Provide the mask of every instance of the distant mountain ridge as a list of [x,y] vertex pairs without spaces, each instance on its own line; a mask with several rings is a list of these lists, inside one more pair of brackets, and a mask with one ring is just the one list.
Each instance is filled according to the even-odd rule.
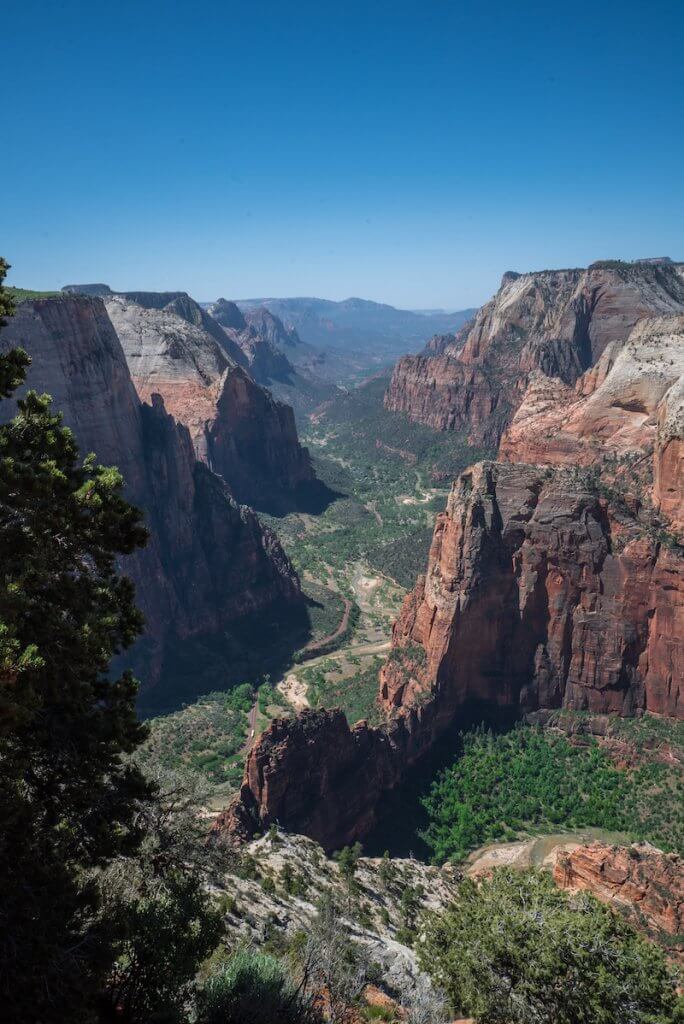
[[457,330],[478,311],[474,308],[452,312],[434,311],[418,312],[396,308],[390,305],[354,297],[339,301],[308,297],[289,297],[283,298],[265,297],[236,300],[236,305],[244,311],[263,306],[281,319],[286,326],[294,327],[304,342],[314,345],[353,348],[371,343],[399,352],[426,342],[431,335],[439,333],[451,333]]

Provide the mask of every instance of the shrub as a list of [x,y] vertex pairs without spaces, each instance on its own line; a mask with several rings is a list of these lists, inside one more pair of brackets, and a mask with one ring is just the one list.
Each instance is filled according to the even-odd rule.
[[479,886],[467,878],[462,884],[456,902],[443,914],[427,914],[425,941],[419,944],[419,961],[445,991],[457,1009],[484,1024],[576,1024],[582,1020],[594,1024],[669,1024],[676,1019],[677,1001],[673,977],[661,950],[632,931],[618,916],[587,894],[572,897],[556,888],[547,873],[522,873],[502,868]]
[[312,1024],[320,1020],[320,1016],[306,999],[302,997],[280,961],[269,955],[242,948],[234,953],[226,963],[208,980],[198,998],[197,1024],[275,1024]]

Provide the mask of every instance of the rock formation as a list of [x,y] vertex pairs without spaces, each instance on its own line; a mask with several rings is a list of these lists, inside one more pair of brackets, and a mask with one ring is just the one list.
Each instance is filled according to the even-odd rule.
[[[447,731],[458,725],[473,707],[514,717],[557,708],[626,716],[648,713],[684,719],[684,552],[678,537],[684,515],[682,448],[684,409],[684,266],[660,263],[630,265],[596,265],[584,270],[505,276],[499,293],[458,336],[437,339],[428,352],[399,362],[386,403],[440,429],[467,428],[472,439],[493,444],[505,428],[498,462],[482,462],[463,473],[453,486],[446,510],[437,520],[426,571],[406,599],[393,631],[392,650],[381,673],[379,701],[388,719],[375,730],[360,722],[350,730],[340,715],[325,713],[271,727],[251,752],[242,790],[222,824],[245,835],[271,820],[307,832],[330,849],[370,831],[381,800]],[[307,764],[314,764],[314,781],[304,781]]]
[[656,537],[641,521],[619,511],[599,495],[593,478],[579,471],[483,462],[464,473],[454,486],[445,513],[438,517],[426,573],[406,600],[393,634],[393,651],[383,671],[382,700],[388,708],[400,707],[425,693],[456,708],[470,698],[526,710],[555,707],[628,715],[644,711],[684,718],[684,568],[681,551]]
[[291,405],[297,414],[310,412],[323,402],[329,400],[339,393],[335,386],[319,377],[315,370],[318,354],[301,340],[294,327],[284,325],[281,319],[264,307],[249,308],[243,311],[234,303],[221,298],[209,307],[209,313],[223,329],[230,342],[240,351],[244,364],[255,381],[269,388],[276,398]]
[[595,263],[590,268],[523,274],[506,273],[495,297],[480,310],[471,326],[464,327],[451,344],[440,343],[423,355],[405,357],[398,362],[385,398],[385,407],[438,430],[464,430],[473,443],[494,446],[522,400],[531,371],[538,370],[572,388],[585,371],[598,362],[607,348],[622,345],[637,322],[642,318],[684,313],[683,265],[659,262],[654,264]]
[[676,483],[668,478],[677,475],[674,447],[666,457],[662,457],[669,444],[682,434],[682,415],[681,382],[684,377],[684,316],[645,318],[633,328],[624,344],[612,343],[604,352],[598,363],[581,376],[573,388],[539,372],[533,373],[521,404],[502,438],[498,457],[504,461],[551,464],[590,465],[634,453],[650,456],[658,442],[664,493],[672,493]]
[[292,408],[275,401],[269,392],[257,385],[244,367],[248,361],[242,348],[185,293],[126,293],[106,298],[107,311],[123,346],[133,381],[141,400],[148,403],[154,393],[162,395],[167,411],[189,430],[197,458],[222,476],[237,501],[270,509],[297,490],[300,484],[315,478],[307,451],[299,445]]
[[[262,527],[253,511],[235,504],[224,482],[196,459],[188,429],[171,418],[159,394],[149,404],[141,403],[134,387],[121,344],[100,298],[72,295],[22,303],[0,336],[2,351],[21,344],[33,359],[26,386],[51,394],[67,425],[74,430],[82,452],[94,451],[103,463],[117,465],[125,478],[127,497],[144,510],[151,538],[146,548],[126,559],[123,566],[136,585],[136,600],[146,616],[146,633],[138,662],[145,685],[159,681],[166,645],[173,638],[185,639],[219,633],[249,613],[273,607],[275,602],[299,602],[299,582],[275,535]],[[7,418],[13,414],[13,402],[2,402],[0,413]]]
[[632,924],[660,944],[684,967],[682,939],[684,935],[684,865],[678,855],[665,853],[646,843],[634,844],[628,847],[609,846],[602,843],[593,843],[559,855],[553,871],[554,880],[560,888],[590,892],[602,902],[613,906]]

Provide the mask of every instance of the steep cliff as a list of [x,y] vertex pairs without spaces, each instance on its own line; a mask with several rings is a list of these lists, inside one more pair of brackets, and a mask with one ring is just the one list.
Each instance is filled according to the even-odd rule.
[[[159,395],[149,404],[140,404],[121,345],[101,299],[75,295],[23,303],[0,335],[2,351],[21,344],[33,358],[26,386],[49,393],[76,435],[83,453],[94,451],[103,463],[117,465],[123,473],[129,498],[144,510],[151,536],[147,548],[125,560],[123,567],[136,584],[136,598],[146,618],[146,634],[138,652],[145,685],[159,681],[166,647],[173,640],[215,634],[253,612],[271,607],[276,602],[299,602],[299,585],[295,573],[272,533],[262,528],[253,511],[236,505],[223,481],[196,460],[188,429],[169,416]],[[2,416],[13,415],[12,402],[0,405]]]
[[382,698],[387,707],[399,707],[425,693],[455,708],[469,698],[531,710],[555,707],[630,715],[642,711],[684,718],[684,562],[681,549],[662,540],[645,524],[600,497],[594,479],[580,471],[482,462],[462,475],[453,488],[445,513],[438,518],[426,573],[406,600],[393,634],[393,651],[383,671]]
[[235,356],[245,363],[245,353],[208,314],[184,293],[130,293],[106,298],[106,309],[122,344],[136,390],[142,400],[148,402],[153,394],[161,394],[168,412],[188,427],[197,458],[223,477],[237,501],[270,509],[291,496],[301,484],[314,478],[308,452],[299,445],[292,408],[275,401],[268,391],[257,385]]
[[554,881],[560,888],[590,892],[601,901],[616,908],[636,927],[663,946],[680,964],[684,965],[682,938],[684,934],[684,864],[676,854],[666,854],[646,843],[634,844],[627,848],[595,843],[588,846],[580,846],[569,852],[559,855],[553,870]]
[[223,329],[227,338],[239,349],[245,364],[254,380],[268,388],[278,400],[289,403],[298,415],[308,413],[322,403],[336,396],[340,392],[336,386],[318,376],[314,368],[318,355],[310,346],[303,343],[294,327],[284,325],[281,319],[264,307],[248,308],[244,312],[234,303],[220,298],[207,310]]
[[681,266],[670,263],[597,263],[586,269],[504,275],[499,291],[479,312],[471,326],[464,328],[451,344],[440,343],[421,355],[405,357],[398,362],[385,398],[385,407],[438,430],[466,430],[474,443],[496,444],[522,400],[531,372],[537,370],[572,387],[585,371],[598,362],[608,346],[616,351],[625,341],[640,318],[684,313],[684,283]]

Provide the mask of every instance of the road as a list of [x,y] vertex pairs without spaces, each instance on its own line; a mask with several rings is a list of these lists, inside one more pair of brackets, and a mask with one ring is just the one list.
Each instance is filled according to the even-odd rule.
[[256,731],[258,708],[258,699],[256,699],[250,711],[248,717],[248,728],[247,739],[245,745],[245,754],[249,753],[257,738]]

